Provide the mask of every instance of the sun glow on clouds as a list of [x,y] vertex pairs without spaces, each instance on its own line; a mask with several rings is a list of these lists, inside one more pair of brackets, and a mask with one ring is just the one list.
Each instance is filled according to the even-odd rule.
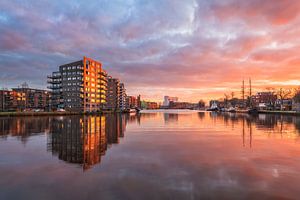
[[254,91],[262,90],[269,86],[289,87],[300,85],[300,47],[300,2],[296,0],[275,1],[271,0],[262,1],[258,0],[243,1],[235,0],[197,0],[177,1],[171,0],[157,1],[132,0],[124,1],[91,0],[85,1],[61,1],[55,0],[46,2],[29,0],[25,1],[0,1],[0,64],[1,72],[0,87],[14,87],[23,81],[27,81],[32,87],[46,87],[46,75],[55,70],[58,65],[80,59],[84,54],[103,62],[106,69],[113,76],[118,77],[126,84],[128,93],[134,95],[140,94],[148,99],[160,101],[164,95],[180,96],[181,100],[195,102],[200,99],[219,98],[232,91],[239,97],[242,80],[252,76]]

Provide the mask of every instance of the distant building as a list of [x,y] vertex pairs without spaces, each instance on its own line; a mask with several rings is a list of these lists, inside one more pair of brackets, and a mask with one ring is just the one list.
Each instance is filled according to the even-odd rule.
[[126,94],[126,90],[124,84],[125,83],[120,83],[119,86],[119,108],[122,112],[123,111],[127,109],[129,109],[128,104],[127,106],[126,99],[127,95]]
[[299,113],[300,109],[300,102],[296,101],[298,100],[293,99],[292,102],[292,110],[294,111],[298,111]]
[[142,106],[141,95],[138,95],[137,100],[137,102],[138,108],[142,108]]
[[107,106],[106,108],[110,110],[115,110],[119,109],[120,101],[120,83],[119,79],[113,78],[110,75],[107,80],[107,96],[106,100],[107,102]]
[[102,68],[102,63],[84,56],[82,60],[66,64],[59,66],[59,71],[53,72],[51,76],[48,76],[48,83],[50,84],[49,88],[52,89],[53,94],[51,98],[51,103],[52,109],[63,108],[69,111],[82,112],[87,112],[100,111],[106,107],[107,77],[107,73]]
[[267,107],[274,106],[275,103],[277,99],[277,95],[273,94],[275,93],[269,92],[258,92],[256,95],[252,96],[252,102],[253,102],[255,106],[260,106],[260,107],[264,106]]
[[198,104],[197,103],[181,102],[175,102],[171,101],[169,107],[171,109],[196,109],[198,108]]
[[130,109],[138,107],[138,101],[136,97],[132,96],[127,96],[127,100],[129,108],[132,108]]
[[156,102],[145,102],[145,105],[146,109],[158,109],[159,107],[158,103]]
[[218,107],[220,103],[220,101],[218,100],[210,100],[209,102],[209,106],[210,108],[214,107]]
[[176,97],[164,96],[163,106],[166,107],[168,107],[170,104],[170,102],[178,102],[178,97]]
[[277,99],[275,103],[275,105],[276,109],[280,110],[284,110],[289,111],[293,109],[294,107],[295,109],[295,104],[293,107],[293,100],[291,99]]

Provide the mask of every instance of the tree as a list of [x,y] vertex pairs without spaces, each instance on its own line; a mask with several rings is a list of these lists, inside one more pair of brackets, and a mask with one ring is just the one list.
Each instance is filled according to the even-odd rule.
[[276,98],[277,94],[276,96],[276,90],[272,87],[267,87],[266,90],[270,95],[267,95],[267,99],[266,100],[269,105],[274,109],[277,97]]
[[293,99],[295,103],[300,103],[300,87],[294,89],[294,94]]
[[283,108],[283,100],[291,96],[292,92],[292,90],[290,89],[286,89],[280,88],[276,93],[280,100],[280,105],[281,103],[280,107],[281,105],[281,111]]
[[228,102],[230,95],[229,95],[225,93],[224,96],[225,97],[224,100],[225,107],[227,107]]
[[200,100],[199,100],[198,104],[199,108],[204,108],[205,107],[205,103],[202,99]]

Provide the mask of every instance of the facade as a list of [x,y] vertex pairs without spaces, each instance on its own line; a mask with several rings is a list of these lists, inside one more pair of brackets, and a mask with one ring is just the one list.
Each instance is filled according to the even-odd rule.
[[52,110],[54,110],[65,107],[64,106],[64,104],[62,92],[62,79],[61,72],[57,71],[59,72],[53,72],[52,75],[48,76],[48,83],[51,85],[47,87],[52,90],[51,95],[50,102],[49,102],[51,111]]
[[21,110],[32,110],[36,109],[48,111],[49,109],[50,92],[46,90],[36,89],[24,87],[20,88],[12,88],[13,93],[17,95],[16,100],[17,98],[17,107]]
[[127,101],[128,107],[131,109],[139,107],[138,106],[138,101],[136,97],[132,96],[127,96]]
[[124,83],[120,83],[119,88],[119,109],[122,111],[129,109],[128,104],[126,101],[126,97],[127,97],[126,93],[126,89],[125,88]]
[[142,108],[141,95],[138,95],[137,100],[137,102],[138,108]]
[[48,83],[50,84],[49,88],[52,89],[53,94],[51,100],[51,105],[53,110],[60,108],[63,108],[68,111],[81,112],[92,112],[99,111],[106,108],[106,103],[107,81],[107,74],[102,68],[102,64],[99,62],[87,57],[83,57],[83,60],[82,60],[59,66],[59,71],[53,72],[51,76],[48,76]]
[[169,108],[174,109],[196,109],[198,105],[194,103],[184,102],[175,102],[171,101],[169,107]]
[[48,111],[49,107],[50,92],[45,90],[35,89],[30,88],[26,87],[21,87],[23,88],[12,88],[12,90],[0,90],[0,111],[13,111],[36,110],[36,109]]
[[[0,110],[1,112],[10,111],[17,111],[19,107],[20,109],[22,105],[25,105],[25,94],[14,92],[16,91],[4,90],[0,90]],[[24,98],[21,98],[22,97]]]
[[113,78],[110,75],[107,79],[107,106],[106,108],[110,110],[115,110],[119,109],[120,101],[120,84],[119,79]]
[[146,104],[146,109],[158,109],[159,107],[158,103],[156,102],[145,102]]

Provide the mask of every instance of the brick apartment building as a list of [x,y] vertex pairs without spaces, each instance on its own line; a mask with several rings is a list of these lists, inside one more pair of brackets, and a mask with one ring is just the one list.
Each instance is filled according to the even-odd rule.
[[29,110],[27,111],[39,109],[40,110],[48,110],[49,108],[50,92],[46,90],[37,89],[29,88],[27,84],[21,87],[17,88],[12,88],[12,90],[0,90],[0,111],[20,111]]

